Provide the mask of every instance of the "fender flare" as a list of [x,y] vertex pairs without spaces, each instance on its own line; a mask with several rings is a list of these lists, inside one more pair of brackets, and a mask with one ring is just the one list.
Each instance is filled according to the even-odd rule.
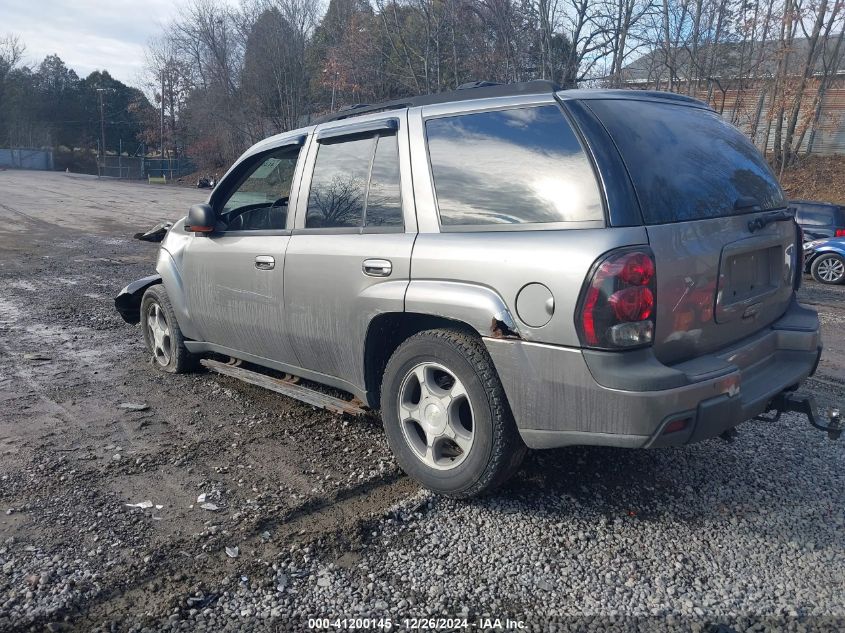
[[506,338],[520,338],[516,321],[501,295],[489,287],[464,282],[425,280],[412,280],[409,284],[405,298],[405,312],[432,315],[466,323],[483,337]]
[[140,305],[144,293],[150,286],[162,283],[162,275],[154,274],[132,282],[123,288],[114,299],[115,307],[117,311],[123,320],[128,323],[134,325],[140,323]]

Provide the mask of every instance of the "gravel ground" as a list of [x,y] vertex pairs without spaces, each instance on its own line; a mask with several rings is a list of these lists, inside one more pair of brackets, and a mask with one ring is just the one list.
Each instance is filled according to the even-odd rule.
[[[375,618],[371,628],[458,630],[506,630],[508,619],[534,631],[572,630],[837,631],[845,629],[845,466],[842,443],[832,443],[794,415],[777,423],[747,422],[733,443],[716,440],[682,448],[647,451],[583,448],[532,453],[519,476],[493,497],[461,503],[431,496],[404,477],[391,460],[377,418],[344,419],[218,375],[161,376],[145,360],[139,332],[118,320],[110,299],[123,283],[150,271],[155,247],[128,239],[130,233],[179,214],[203,193],[48,174],[0,172],[0,531],[0,631],[306,630],[312,618]],[[827,288],[808,280],[800,297],[821,311],[826,347],[819,374],[804,387],[826,405],[843,401],[845,288]],[[414,618],[453,617],[450,628]],[[119,406],[126,403],[148,405],[140,412]]]

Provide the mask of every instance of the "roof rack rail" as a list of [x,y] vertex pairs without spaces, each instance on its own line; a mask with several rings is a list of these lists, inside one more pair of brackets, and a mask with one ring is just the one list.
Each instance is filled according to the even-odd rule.
[[419,106],[487,98],[510,96],[516,96],[526,94],[544,94],[557,92],[562,89],[554,82],[543,80],[535,80],[527,82],[506,84],[484,81],[471,82],[459,85],[457,90],[394,100],[376,104],[359,104],[345,107],[334,113],[315,119],[315,124],[346,119],[366,114]]
[[498,82],[482,81],[472,81],[474,82],[469,82],[459,85],[456,90],[460,90],[471,89],[475,88],[497,86],[504,85]]
[[369,104],[360,103],[358,104],[354,104],[343,106],[339,108],[338,112],[347,112],[358,109],[368,107],[371,105]]

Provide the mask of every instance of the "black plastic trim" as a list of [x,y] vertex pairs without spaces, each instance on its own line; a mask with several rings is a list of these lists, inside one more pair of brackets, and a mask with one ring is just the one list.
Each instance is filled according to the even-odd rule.
[[268,229],[246,230],[236,230],[228,231],[224,229],[220,230],[215,230],[207,236],[212,239],[223,236],[236,237],[263,236],[288,236],[292,234],[292,229]]
[[146,289],[155,284],[162,283],[162,275],[154,274],[132,282],[123,288],[114,300],[116,310],[123,320],[128,323],[134,325],[140,322],[140,308],[141,300]]
[[350,137],[367,136],[378,134],[385,134],[396,133],[399,128],[399,121],[396,117],[352,124],[320,130],[317,134],[317,143],[324,143],[339,142],[345,140]]
[[574,122],[593,158],[606,203],[606,212],[610,226],[644,226],[643,217],[633,184],[619,152],[608,132],[592,111],[584,104],[577,100],[565,99],[561,103]]

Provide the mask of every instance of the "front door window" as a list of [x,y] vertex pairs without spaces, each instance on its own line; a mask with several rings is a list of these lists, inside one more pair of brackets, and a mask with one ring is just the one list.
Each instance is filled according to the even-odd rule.
[[219,216],[226,226],[225,231],[280,230],[286,228],[290,192],[299,152],[299,148],[283,148],[272,152],[258,159],[252,171],[246,176],[224,204]]

